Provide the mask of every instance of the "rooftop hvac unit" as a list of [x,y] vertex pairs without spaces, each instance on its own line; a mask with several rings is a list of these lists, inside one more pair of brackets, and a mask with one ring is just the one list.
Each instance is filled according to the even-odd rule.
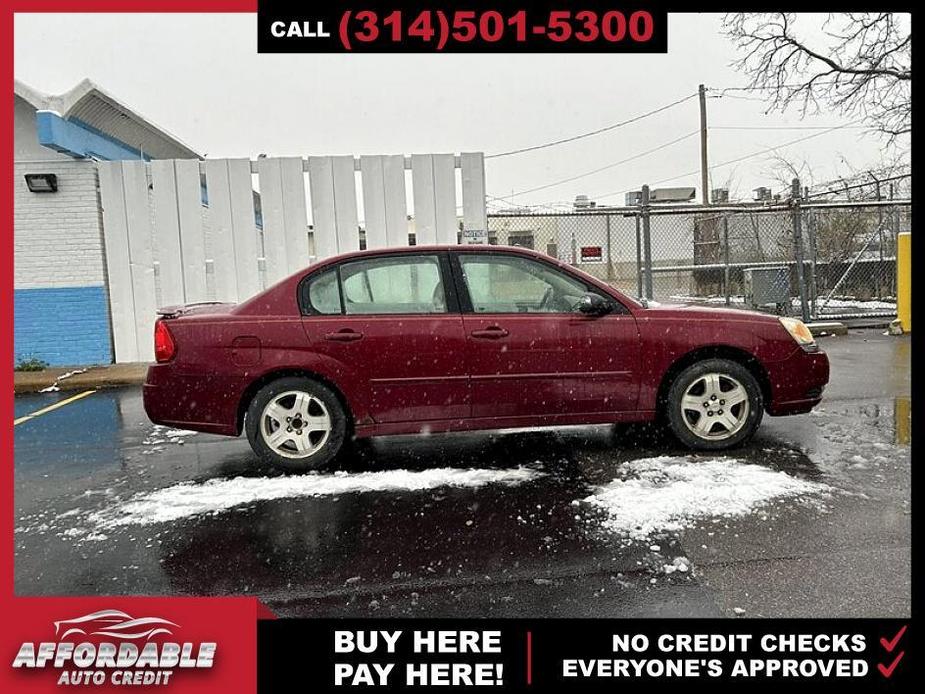
[[743,270],[746,304],[753,308],[759,308],[774,305],[779,312],[787,312],[790,301],[790,271],[788,266],[778,266],[776,267],[765,267],[747,268]]
[[711,190],[711,202],[714,204],[723,204],[729,202],[729,190],[724,188],[719,188]]
[[766,187],[760,187],[755,189],[754,190],[754,199],[757,201],[768,201],[772,199],[773,195],[771,189]]
[[642,191],[634,191],[625,193],[625,206],[636,206],[641,205],[642,201]]
[[693,199],[697,193],[695,187],[675,187],[673,188],[665,188],[653,189],[650,194],[650,201],[655,203],[664,202],[684,202]]

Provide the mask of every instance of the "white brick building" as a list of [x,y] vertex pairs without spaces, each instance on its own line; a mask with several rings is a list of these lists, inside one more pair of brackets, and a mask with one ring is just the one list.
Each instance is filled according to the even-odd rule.
[[[129,109],[87,79],[69,91],[55,96],[43,94],[16,80],[14,88],[14,287],[14,361],[36,358],[54,365],[108,363],[112,361],[110,317],[96,160],[172,158],[201,158],[192,149]],[[38,175],[47,180],[53,177],[56,191],[35,193],[27,184],[27,175]]]

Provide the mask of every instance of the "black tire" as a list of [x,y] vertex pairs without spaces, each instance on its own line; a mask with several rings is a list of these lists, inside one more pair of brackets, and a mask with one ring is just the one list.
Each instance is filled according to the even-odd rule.
[[[343,446],[348,427],[347,416],[338,398],[331,389],[315,380],[305,377],[283,377],[269,383],[257,392],[248,407],[245,420],[245,429],[248,440],[253,450],[262,461],[287,472],[301,473],[324,469],[330,466]],[[283,454],[271,447],[264,437],[261,424],[265,409],[274,399],[288,392],[298,392],[306,394],[315,401],[310,406],[316,410],[308,413],[316,415],[325,410],[331,423],[326,438],[318,437],[318,449],[304,457],[295,457],[301,454],[296,450],[287,451],[292,457]],[[283,444],[294,448],[294,441]],[[277,425],[267,422],[266,427]]]
[[[665,404],[665,414],[671,431],[680,442],[693,450],[722,450],[737,446],[745,442],[755,433],[763,417],[764,406],[761,388],[752,373],[744,366],[731,360],[715,358],[698,362],[683,370],[674,380],[669,388]],[[729,393],[736,392],[731,387],[737,382],[744,389],[748,399],[729,407],[725,405],[722,389]],[[689,389],[691,399],[704,397],[704,404],[699,403],[696,415],[693,409],[682,410],[682,401]],[[712,374],[717,374],[721,390],[715,399],[709,392]],[[731,428],[727,423],[730,414],[738,421]],[[698,426],[702,421],[707,433],[697,433]],[[748,407],[742,412],[743,404]]]

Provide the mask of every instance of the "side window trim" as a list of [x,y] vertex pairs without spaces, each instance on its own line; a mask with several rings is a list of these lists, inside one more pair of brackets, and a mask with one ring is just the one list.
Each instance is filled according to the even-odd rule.
[[336,273],[338,290],[340,302],[340,315],[346,315],[346,301],[343,287],[342,270],[343,263],[338,263],[334,268]]
[[[487,315],[528,315],[516,313],[475,313],[471,298],[465,279],[461,261],[461,256],[497,258],[523,258],[544,265],[554,272],[566,275],[569,279],[582,284],[587,292],[601,295],[613,304],[615,308],[611,315],[629,315],[630,311],[619,301],[609,294],[603,294],[598,287],[591,285],[581,278],[568,274],[554,264],[537,258],[529,258],[513,253],[495,252],[481,253],[467,252],[463,250],[454,250],[449,253],[454,283],[454,288],[459,297],[460,311],[466,314]],[[536,313],[528,314],[535,316],[575,316],[574,312],[552,312],[544,314]]]
[[469,291],[464,278],[460,258],[461,253],[457,251],[453,251],[448,253],[454,292],[458,298],[458,306],[461,313],[466,314],[473,314],[474,310]]
[[439,265],[441,281],[443,287],[447,308],[446,314],[461,314],[461,307],[460,294],[456,285],[455,274],[452,270],[450,252],[442,251],[437,254],[439,257]]

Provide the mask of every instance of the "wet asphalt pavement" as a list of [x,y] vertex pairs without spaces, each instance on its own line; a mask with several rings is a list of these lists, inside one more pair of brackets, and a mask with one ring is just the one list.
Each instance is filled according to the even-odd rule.
[[[809,415],[766,419],[754,440],[741,450],[692,458],[669,439],[643,427],[600,427],[541,432],[393,438],[361,445],[345,473],[288,479],[257,465],[245,440],[156,429],[144,416],[139,387],[102,391],[15,427],[16,589],[18,595],[117,594],[257,595],[280,615],[345,616],[673,617],[678,616],[903,617],[910,613],[910,341],[869,330],[821,340],[832,361],[832,379],[821,407]],[[657,466],[714,459],[736,471],[781,472],[818,492],[768,500],[732,517],[703,512],[685,527],[625,532],[608,518],[623,511],[582,501],[624,478],[638,460],[654,457]],[[72,394],[52,393],[16,396],[17,418]],[[443,485],[433,468],[450,468],[464,483]],[[688,485],[667,473],[666,489],[683,494]],[[169,521],[158,516],[169,500]]]

